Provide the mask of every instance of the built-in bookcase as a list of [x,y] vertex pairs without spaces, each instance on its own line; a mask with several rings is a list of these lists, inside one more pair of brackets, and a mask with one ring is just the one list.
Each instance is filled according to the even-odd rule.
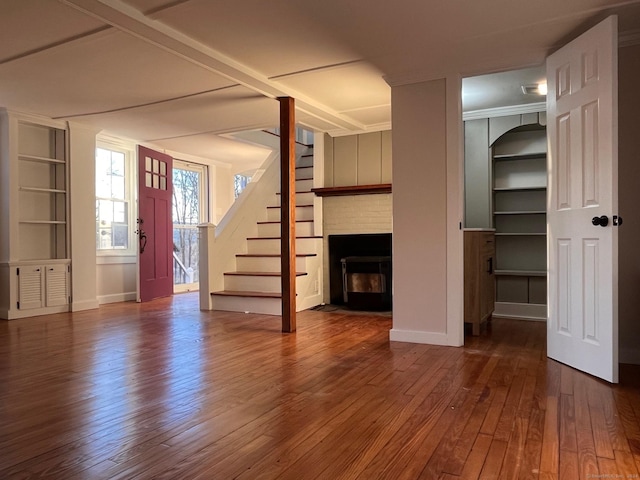
[[63,259],[67,257],[67,172],[65,131],[60,129],[20,122],[18,129],[18,144],[19,234],[20,241],[18,256],[20,260]]
[[1,184],[0,207],[3,213],[0,222],[0,318],[11,319],[69,310],[70,292],[68,165],[67,129],[65,123],[49,121],[1,110],[0,115],[0,180]]
[[546,219],[546,200],[547,166],[545,129],[528,126],[512,130],[498,139],[492,147],[493,171],[493,212],[496,242],[496,310],[494,315],[536,319],[546,319],[546,286],[547,264]]

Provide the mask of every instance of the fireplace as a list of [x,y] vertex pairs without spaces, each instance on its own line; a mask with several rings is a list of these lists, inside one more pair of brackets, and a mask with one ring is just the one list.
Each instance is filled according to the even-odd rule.
[[329,277],[330,303],[337,305],[345,305],[350,308],[361,310],[391,310],[392,291],[391,233],[384,234],[365,234],[329,235],[328,239],[329,247]]

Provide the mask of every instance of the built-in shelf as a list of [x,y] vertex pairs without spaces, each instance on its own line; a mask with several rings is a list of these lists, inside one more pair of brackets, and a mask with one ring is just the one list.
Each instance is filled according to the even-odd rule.
[[546,136],[543,129],[508,132],[496,141],[492,148],[493,172],[493,219],[496,229],[496,308],[495,313],[499,316],[507,316],[511,318],[531,318],[531,311],[543,310],[546,299],[546,258],[547,156],[545,152]]
[[537,211],[527,210],[523,210],[521,211],[502,211],[498,212],[498,211],[494,212],[494,215],[531,215],[546,214],[546,211]]
[[38,156],[32,155],[20,154],[19,157],[20,160],[34,161],[38,162],[49,163],[64,164],[67,162],[64,160],[56,159],[48,157]]
[[36,192],[51,193],[56,193],[65,194],[67,190],[57,189],[46,188],[30,187],[21,186],[20,185],[19,190],[24,191]]
[[55,225],[62,225],[66,224],[66,221],[52,220],[20,220],[19,223],[22,224],[36,224]]
[[320,197],[331,196],[357,195],[370,194],[383,194],[392,192],[392,184],[375,184],[373,185],[362,185],[346,186],[332,187],[314,188],[310,190]]
[[498,161],[507,160],[523,160],[532,159],[545,158],[547,153],[524,153],[522,154],[498,154],[493,156],[493,159]]
[[522,232],[496,232],[495,235],[498,236],[546,236],[546,233],[541,233],[535,232],[531,233],[527,232],[528,233]]
[[534,277],[532,276],[541,277],[547,277],[547,271],[525,270],[495,270],[494,273],[498,276],[515,276]]
[[547,186],[526,186],[524,187],[497,187],[493,188],[494,192],[499,192],[520,191],[542,191],[546,190]]

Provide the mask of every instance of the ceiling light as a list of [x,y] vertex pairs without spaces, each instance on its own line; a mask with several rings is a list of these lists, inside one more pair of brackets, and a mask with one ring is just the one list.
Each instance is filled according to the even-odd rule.
[[534,85],[522,85],[521,87],[523,94],[534,95],[547,95],[547,86],[546,82],[542,82]]
[[547,84],[546,82],[542,82],[537,85],[537,90],[539,95],[547,95]]

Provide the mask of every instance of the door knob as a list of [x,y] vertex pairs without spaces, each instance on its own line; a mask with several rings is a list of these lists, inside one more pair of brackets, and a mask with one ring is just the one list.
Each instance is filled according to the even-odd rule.
[[605,227],[608,225],[609,221],[608,217],[605,215],[603,215],[599,217],[593,217],[592,219],[592,223],[594,226],[598,226]]

